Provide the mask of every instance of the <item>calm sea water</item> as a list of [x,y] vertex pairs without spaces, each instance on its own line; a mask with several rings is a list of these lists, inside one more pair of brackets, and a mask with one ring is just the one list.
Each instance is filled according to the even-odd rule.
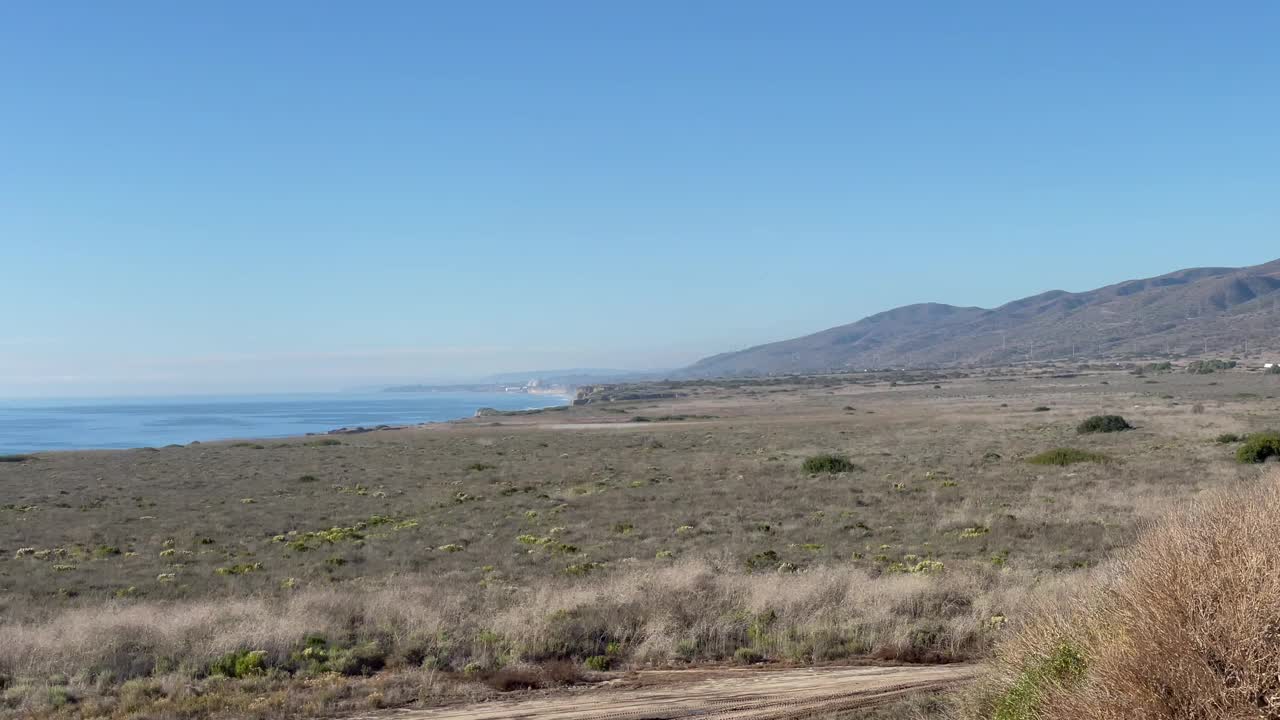
[[353,393],[206,397],[28,400],[0,400],[0,454],[75,449],[129,448],[237,438],[267,438],[322,432],[341,427],[407,424],[448,420],[471,416],[480,407],[514,410],[565,404],[564,397],[500,393],[423,393]]

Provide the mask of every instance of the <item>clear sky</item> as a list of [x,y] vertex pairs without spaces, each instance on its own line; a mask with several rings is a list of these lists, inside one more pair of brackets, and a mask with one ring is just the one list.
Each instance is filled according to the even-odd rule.
[[1078,2],[311,2],[95,2],[16,0],[0,8],[0,395],[327,389],[383,380],[462,378],[492,371],[552,367],[673,367],[712,353],[814,331],[922,300],[989,306],[1052,288],[1076,290],[1195,265],[1245,265],[1280,258],[1280,3]]

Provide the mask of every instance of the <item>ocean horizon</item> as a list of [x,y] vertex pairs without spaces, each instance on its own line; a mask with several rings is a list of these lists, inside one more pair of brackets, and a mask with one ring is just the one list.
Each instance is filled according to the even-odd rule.
[[345,427],[416,424],[447,421],[473,416],[477,409],[524,410],[568,404],[568,396],[515,393],[451,392],[348,392],[150,397],[28,399],[0,400],[0,454],[73,450],[120,449],[227,440],[276,438],[326,432]]

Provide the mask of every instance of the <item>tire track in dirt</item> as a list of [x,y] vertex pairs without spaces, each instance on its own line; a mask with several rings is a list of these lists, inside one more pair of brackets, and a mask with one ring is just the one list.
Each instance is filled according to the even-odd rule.
[[578,689],[545,695],[456,706],[368,715],[348,720],[684,720],[801,720],[839,711],[872,707],[895,701],[913,693],[938,690],[969,681],[977,671],[972,665],[937,666],[849,667],[777,670],[743,669],[638,672],[629,674],[610,687]]

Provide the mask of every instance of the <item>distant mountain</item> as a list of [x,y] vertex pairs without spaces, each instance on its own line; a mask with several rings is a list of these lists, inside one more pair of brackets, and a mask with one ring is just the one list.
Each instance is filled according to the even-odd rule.
[[507,372],[489,376],[479,381],[502,384],[522,384],[535,379],[544,384],[576,385],[603,382],[619,382],[637,379],[662,373],[647,373],[630,370],[590,368],[575,368],[569,369],[521,371]]
[[676,373],[681,377],[761,375],[874,368],[938,366],[1068,358],[1113,358],[1144,355],[1228,354],[1242,352],[1247,341],[1250,350],[1280,348],[1280,259],[1266,264],[1242,268],[1192,268],[1148,279],[1132,280],[1085,292],[1050,291],[990,309],[930,303],[905,306],[807,336],[708,357]]
[[469,383],[443,383],[437,384],[421,383],[380,386],[378,390],[391,393],[459,391],[488,392],[499,392],[515,386],[523,388],[532,381],[536,381],[541,388],[575,388],[579,386],[606,383],[635,382],[660,378],[671,373],[667,371],[657,371],[645,372],[605,369],[566,369],[562,370],[522,371],[495,374]]

